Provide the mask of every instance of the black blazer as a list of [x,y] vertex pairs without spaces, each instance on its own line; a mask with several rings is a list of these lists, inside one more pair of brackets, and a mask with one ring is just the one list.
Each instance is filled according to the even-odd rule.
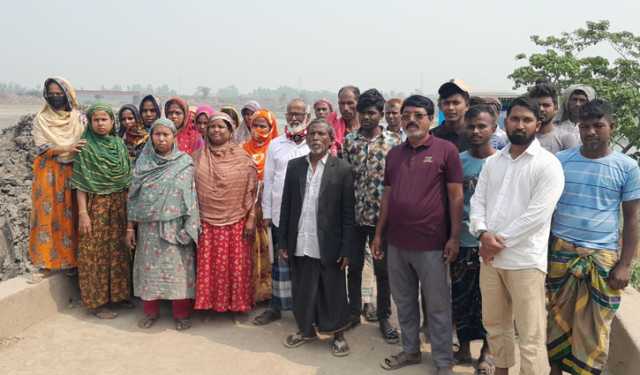
[[[351,166],[345,161],[329,155],[326,162],[319,193],[317,217],[317,230],[322,264],[336,263],[339,257],[352,257],[352,246],[355,236],[354,220],[355,216],[354,202],[355,204],[353,174]],[[290,259],[295,256],[298,232],[298,226],[303,203],[306,184],[306,177],[309,166],[306,155],[289,161],[285,178],[279,225],[279,249],[287,249]]]

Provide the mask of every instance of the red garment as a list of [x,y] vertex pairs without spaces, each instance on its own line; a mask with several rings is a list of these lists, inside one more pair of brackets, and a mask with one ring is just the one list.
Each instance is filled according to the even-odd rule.
[[178,130],[176,137],[177,144],[179,150],[188,154],[191,154],[195,151],[201,149],[204,145],[203,139],[200,133],[196,128],[194,122],[193,113],[191,112],[187,103],[184,99],[177,97],[171,97],[165,104],[165,114],[167,113],[170,105],[174,103],[179,105],[185,114],[185,117],[182,125],[174,124]]
[[253,306],[254,286],[252,280],[252,257],[250,244],[244,239],[243,234],[245,218],[236,223],[223,226],[215,226],[202,221],[202,230],[198,244],[197,257],[196,294],[195,308],[203,310],[211,309],[217,312],[231,311],[236,312],[249,312]]
[[[173,318],[176,319],[186,319],[190,317],[192,311],[193,299],[181,299],[179,300],[171,300],[172,304]],[[159,314],[159,304],[160,300],[144,301],[143,299],[143,310],[145,315],[149,317],[157,317]]]

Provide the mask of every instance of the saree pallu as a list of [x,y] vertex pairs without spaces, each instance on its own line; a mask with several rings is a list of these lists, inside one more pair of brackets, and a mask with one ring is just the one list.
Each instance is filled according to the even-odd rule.
[[94,309],[111,302],[118,302],[130,299],[131,253],[123,241],[126,235],[127,213],[126,205],[127,201],[127,191],[103,195],[87,193],[87,209],[91,222],[91,233],[87,235],[81,235],[79,241],[78,264],[79,285],[83,304],[90,309]]
[[77,207],[75,195],[69,184],[73,171],[72,163],[65,164],[60,163],[52,156],[51,151],[49,149],[35,158],[33,165],[32,203],[31,224],[29,246],[29,255],[32,262],[37,268],[54,270],[74,268],[77,264]]
[[614,290],[608,284],[609,274],[617,262],[619,255],[616,251],[591,249],[579,247],[561,239],[554,239],[549,254],[549,268],[547,282],[549,306],[547,344],[550,362],[559,365],[564,371],[577,375],[600,374],[607,361],[611,324],[621,300],[621,290]]
[[269,241],[268,228],[264,225],[262,211],[259,200],[256,206],[256,232],[252,246],[253,264],[253,279],[255,292],[254,297],[255,302],[261,302],[271,299],[272,285],[272,270],[271,259],[269,249]]

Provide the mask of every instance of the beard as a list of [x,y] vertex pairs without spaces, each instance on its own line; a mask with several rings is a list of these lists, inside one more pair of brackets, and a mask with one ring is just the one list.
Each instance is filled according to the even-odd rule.
[[511,143],[511,144],[518,145],[529,145],[535,138],[535,133],[530,135],[524,132],[513,132],[511,133],[507,133],[508,138]]

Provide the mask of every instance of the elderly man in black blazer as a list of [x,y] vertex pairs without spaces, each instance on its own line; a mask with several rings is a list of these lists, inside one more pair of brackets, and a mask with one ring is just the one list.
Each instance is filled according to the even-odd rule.
[[343,335],[344,330],[348,328],[350,314],[346,291],[345,270],[349,263],[354,235],[354,190],[352,170],[348,163],[329,154],[329,149],[334,140],[334,129],[323,119],[315,119],[308,127],[307,142],[310,149],[310,155],[291,160],[288,164],[285,180],[280,220],[279,245],[280,256],[289,260],[291,273],[294,315],[299,329],[297,333],[287,336],[284,344],[290,349],[318,339],[316,331],[334,334],[331,349],[334,356],[345,356],[349,354],[349,347]]

